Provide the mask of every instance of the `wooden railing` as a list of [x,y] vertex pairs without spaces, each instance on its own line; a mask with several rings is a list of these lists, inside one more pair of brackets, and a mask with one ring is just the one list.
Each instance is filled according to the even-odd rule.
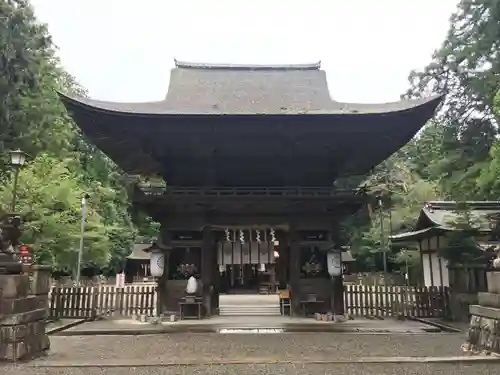
[[355,285],[345,285],[345,292],[344,301],[346,313],[354,316],[405,317],[447,317],[449,310],[449,289],[446,287],[417,287],[395,286],[377,286]]
[[101,316],[123,316],[146,315],[150,316],[155,315],[157,302],[156,291],[156,285],[147,285],[143,286],[127,286],[120,288],[109,286],[83,287],[53,287],[50,294],[49,315],[51,319],[60,318],[88,318],[92,319]]
[[452,291],[458,293],[470,293],[475,294],[479,292],[485,292],[488,290],[486,274],[489,268],[487,265],[470,265],[464,266],[460,265],[448,266],[449,276],[449,281]]
[[[147,285],[143,286],[127,286],[121,288],[101,286],[97,287],[53,287],[50,296],[50,318],[87,318],[92,319],[102,316],[126,316],[145,315],[152,316],[156,314],[157,298],[155,285]],[[346,313],[353,316],[374,317],[444,317],[448,315],[449,305],[449,289],[445,287],[428,287],[380,286],[346,285],[344,299]]]
[[359,189],[344,189],[333,187],[216,187],[212,188],[202,187],[174,187],[152,186],[141,186],[140,189],[144,194],[149,195],[192,196],[213,196],[217,197],[228,196],[274,197],[276,196],[295,197],[332,197],[342,195],[355,195],[364,193]]

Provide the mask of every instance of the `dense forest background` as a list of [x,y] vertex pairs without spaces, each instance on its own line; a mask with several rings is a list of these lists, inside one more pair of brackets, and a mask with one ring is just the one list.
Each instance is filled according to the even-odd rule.
[[[135,242],[148,241],[156,236],[158,225],[145,217],[139,217],[132,223],[124,174],[80,134],[57,97],[56,90],[86,96],[85,89],[77,84],[75,79],[62,69],[46,26],[38,23],[28,0],[0,0],[0,141],[0,207],[8,208],[12,197],[11,182],[12,172],[8,164],[8,150],[20,148],[32,156],[20,173],[17,211],[23,214],[25,221],[24,242],[32,246],[36,260],[53,266],[55,270],[73,273],[76,265],[81,213],[81,198],[84,193],[90,194],[85,241],[84,264],[101,268],[113,273],[119,270]],[[448,35],[425,69],[409,73],[409,89],[402,97],[416,98],[434,93],[446,93],[446,99],[438,114],[409,144],[373,171],[366,182],[372,194],[382,196],[382,210],[375,204],[371,209],[371,221],[359,215],[351,218],[345,223],[345,233],[362,270],[382,270],[381,249],[386,248],[388,235],[412,229],[423,202],[430,200],[500,200],[500,147],[497,124],[500,110],[500,2],[496,0],[462,0],[451,18]],[[391,269],[408,260],[413,265],[418,259],[413,251],[390,252]],[[381,232],[381,221],[385,230]]]

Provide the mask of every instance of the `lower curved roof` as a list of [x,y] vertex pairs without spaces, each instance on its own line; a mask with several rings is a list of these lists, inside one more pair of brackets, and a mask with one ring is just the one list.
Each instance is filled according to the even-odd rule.
[[[124,115],[150,116],[173,115],[253,115],[334,115],[357,114],[386,114],[404,111],[419,107],[435,101],[441,102],[441,95],[437,95],[424,98],[384,103],[347,103],[330,101],[325,107],[315,109],[279,107],[278,109],[274,110],[269,109],[260,111],[244,110],[245,106],[237,107],[239,109],[232,111],[225,111],[224,108],[228,105],[213,105],[204,107],[202,106],[196,108],[186,106],[174,107],[168,98],[167,100],[144,102],[116,102],[104,101],[86,98],[76,98],[60,93],[59,94],[64,103],[73,107],[79,107],[94,111],[114,113]],[[246,108],[255,105],[255,101],[246,102]]]
[[339,177],[364,174],[407,143],[432,116],[443,97],[437,96],[424,99],[383,104],[351,104],[335,102],[330,98],[325,74],[317,64],[273,66],[203,64],[176,62],[176,67],[172,70],[168,93],[164,100],[147,103],[112,103],[83,98],[72,98],[60,93],[61,99],[78,126],[98,147],[128,173],[147,174],[159,174],[170,183],[179,185],[266,186],[293,185],[311,186],[330,185]]

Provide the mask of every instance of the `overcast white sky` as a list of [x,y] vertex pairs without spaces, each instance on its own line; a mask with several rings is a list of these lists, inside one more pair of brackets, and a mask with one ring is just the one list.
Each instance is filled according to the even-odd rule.
[[432,53],[444,40],[448,27],[448,20],[459,0],[226,0],[32,0],[39,19],[48,24],[64,66],[89,90],[90,96],[96,99],[118,101],[145,101],[163,99],[168,87],[169,71],[173,65],[173,59],[203,62],[234,63],[303,63],[321,60],[323,69],[327,71],[330,91],[335,100],[351,102],[377,102],[396,101],[408,86],[407,77],[410,70],[423,67],[430,61]]

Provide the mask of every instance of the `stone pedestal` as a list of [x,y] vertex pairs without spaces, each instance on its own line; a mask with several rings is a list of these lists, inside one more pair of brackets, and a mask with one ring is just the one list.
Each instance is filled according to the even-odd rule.
[[467,343],[464,346],[464,350],[476,353],[500,355],[500,270],[496,271],[487,272],[488,292],[482,293],[478,293],[478,305],[471,305],[469,309],[471,315],[471,319],[469,327]]
[[42,266],[31,266],[22,274],[0,274],[0,361],[14,361],[34,358],[44,353],[50,346],[49,339],[45,331],[46,320],[48,312],[48,295],[50,287],[50,269]]

